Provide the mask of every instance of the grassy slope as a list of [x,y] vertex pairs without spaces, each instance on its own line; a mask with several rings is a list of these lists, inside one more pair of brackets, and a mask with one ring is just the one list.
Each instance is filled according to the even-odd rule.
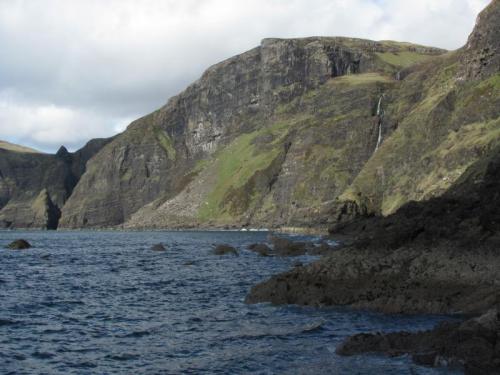
[[[434,66],[424,68],[409,77],[398,92],[399,97],[392,105],[393,115],[400,119],[399,127],[361,171],[351,187],[343,195],[340,199],[357,201],[366,206],[372,211],[388,214],[393,212],[408,200],[420,200],[441,194],[478,158],[500,142],[500,127],[499,110],[500,106],[498,74],[484,81],[465,83],[457,80],[457,71],[456,57],[452,54],[433,61]],[[412,104],[407,100],[421,90],[419,100]]]
[[40,151],[24,146],[14,144],[4,141],[0,141],[0,148],[3,149],[10,151],[26,153],[41,153]]

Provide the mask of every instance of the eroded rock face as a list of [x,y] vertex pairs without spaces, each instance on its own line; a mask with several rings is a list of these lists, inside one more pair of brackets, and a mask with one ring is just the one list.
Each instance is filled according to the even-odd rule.
[[[329,144],[346,137],[360,142],[353,148],[350,162],[354,173],[371,155],[376,137],[371,123],[373,108],[383,85],[391,85],[377,74],[369,87],[350,88],[349,80],[330,89],[342,99],[339,112],[329,108],[321,115],[317,113],[318,104],[326,110],[333,98],[327,93],[322,93],[322,103],[309,103],[309,116],[327,119],[336,116],[344,122],[337,127],[323,127],[322,134],[304,125],[302,130],[296,132],[292,126],[280,126],[280,117],[285,105],[323,86],[332,79],[356,74],[395,73],[399,68],[384,61],[386,55],[400,52],[420,54],[426,57],[442,54],[442,50],[398,44],[389,44],[345,38],[306,38],[302,39],[264,39],[259,47],[215,65],[207,70],[202,77],[156,112],[136,121],[94,158],[62,212],[61,225],[65,227],[94,227],[126,223],[127,227],[225,226],[229,223],[238,226],[255,222],[277,225],[284,224],[293,217],[305,223],[316,213],[306,201],[295,208],[289,209],[294,194],[287,185],[300,176],[299,159],[318,142]],[[250,153],[243,163],[261,160],[260,164],[241,166],[249,172],[241,176],[241,181],[226,183],[216,174],[223,173],[225,159],[218,154],[226,152],[237,158],[235,150],[244,147]],[[337,194],[348,182],[348,178],[332,191],[329,181],[321,181],[321,199]],[[272,206],[270,210],[263,209],[267,194]],[[348,117],[348,113],[361,107],[363,113]],[[355,135],[345,136],[354,126],[359,128]],[[216,186],[222,180],[223,188]],[[255,138],[248,144],[249,137]]]
[[85,170],[86,162],[109,141],[95,139],[75,153],[70,153],[63,147],[54,155],[44,154],[32,151],[0,149],[0,227],[9,228],[32,228],[57,229],[61,209],[71,194],[74,187]]
[[465,47],[465,53],[462,62],[464,65],[464,77],[477,79],[499,73],[500,57],[500,21],[500,0],[492,0],[488,7],[481,12],[477,18],[476,25]]

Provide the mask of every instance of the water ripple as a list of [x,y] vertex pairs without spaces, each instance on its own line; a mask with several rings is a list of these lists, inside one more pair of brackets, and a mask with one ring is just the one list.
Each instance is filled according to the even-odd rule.
[[[421,329],[430,327],[443,318],[430,316],[391,316],[337,309],[285,306],[278,307],[265,304],[248,306],[243,303],[246,294],[252,285],[276,273],[291,268],[297,259],[277,257],[261,257],[245,248],[251,243],[266,241],[267,232],[209,232],[22,232],[0,231],[0,248],[13,239],[22,237],[37,245],[34,249],[24,252],[0,250],[0,374],[186,374],[415,374],[438,374],[440,370],[417,367],[406,357],[390,358],[375,356],[344,358],[335,355],[335,347],[347,335],[367,330],[406,329]],[[213,243],[228,243],[240,249],[240,257],[218,257],[211,254]],[[151,251],[150,247],[157,243],[164,243],[169,250],[161,253]],[[316,258],[308,256],[298,258],[304,264]]]

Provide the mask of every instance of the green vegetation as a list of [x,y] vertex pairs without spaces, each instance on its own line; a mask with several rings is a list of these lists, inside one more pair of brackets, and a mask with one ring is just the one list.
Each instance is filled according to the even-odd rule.
[[421,200],[442,194],[458,179],[468,167],[491,148],[500,143],[500,121],[498,117],[499,100],[498,96],[499,74],[495,75],[481,82],[463,82],[457,79],[459,73],[458,54],[448,53],[416,68],[415,72],[406,78],[392,94],[392,99],[384,109],[386,125],[397,120],[399,126],[390,136],[385,138],[381,148],[373,155],[356,177],[351,186],[342,193],[339,199],[343,201],[354,201],[371,212],[390,214],[410,200]]
[[334,83],[344,83],[350,85],[357,85],[374,83],[381,82],[392,82],[393,80],[386,76],[382,75],[378,73],[366,73],[362,74],[357,74],[341,76],[333,79],[329,82]]
[[40,153],[40,151],[27,147],[10,143],[5,141],[0,141],[0,149],[4,149],[10,151],[25,153]]
[[176,151],[172,141],[168,134],[163,130],[155,128],[155,135],[160,145],[163,149],[170,160],[175,160],[176,156]]
[[[199,212],[199,218],[204,220],[213,219],[221,219],[231,214],[226,210],[230,202],[226,201],[227,193],[239,188],[246,184],[252,176],[259,171],[267,168],[278,155],[282,148],[281,142],[286,134],[287,123],[281,122],[274,125],[268,128],[263,128],[253,132],[244,134],[238,137],[229,145],[218,153],[215,157],[215,168],[218,174],[217,183],[213,190],[208,195]],[[256,145],[255,140],[264,136],[272,136],[272,141],[265,145]]]
[[376,55],[384,62],[399,68],[405,68],[410,66],[427,60],[433,57],[433,55],[422,54],[417,52],[409,51],[402,51],[400,52],[377,52]]
[[470,165],[474,163],[477,153],[484,154],[490,149],[500,144],[500,118],[482,123],[475,123],[464,126],[457,131],[451,131],[444,141],[435,149],[423,157],[434,160],[434,167],[431,172],[421,180],[417,187],[417,189],[422,197],[432,196],[436,192],[441,192],[447,189],[451,183],[457,180]]

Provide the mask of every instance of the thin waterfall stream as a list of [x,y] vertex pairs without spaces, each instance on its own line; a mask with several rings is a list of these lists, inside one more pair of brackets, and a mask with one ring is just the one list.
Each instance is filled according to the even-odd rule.
[[383,93],[380,97],[378,102],[376,114],[378,118],[378,137],[376,147],[374,151],[375,152],[378,150],[382,141],[382,137],[383,117],[382,100],[384,96]]

